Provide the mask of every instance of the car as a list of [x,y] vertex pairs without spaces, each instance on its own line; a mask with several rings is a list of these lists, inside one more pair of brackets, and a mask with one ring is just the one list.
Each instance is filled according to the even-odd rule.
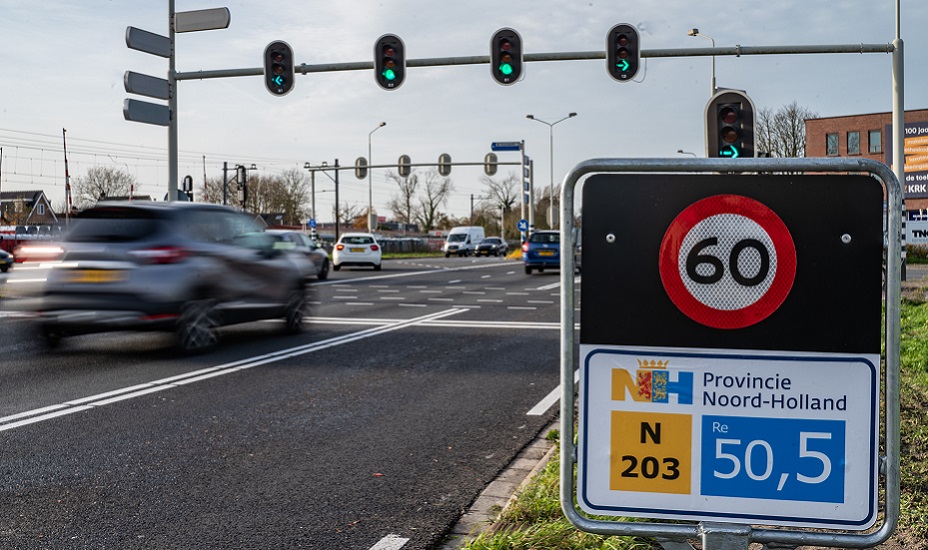
[[113,331],[165,331],[173,333],[177,345],[184,353],[202,353],[217,345],[219,326],[276,318],[283,319],[286,333],[300,332],[307,309],[307,260],[301,254],[276,248],[275,242],[251,216],[220,205],[180,202],[114,201],[101,203],[78,214],[58,243],[58,259],[49,269],[34,317],[47,344],[54,347],[66,336]]
[[475,253],[477,244],[485,238],[484,228],[480,226],[460,226],[452,228],[449,232],[443,245],[442,250],[446,258],[454,254],[460,256],[465,256]]
[[14,256],[8,252],[0,249],[0,272],[6,273],[13,265],[14,261]]
[[342,234],[334,247],[332,268],[336,271],[340,270],[342,266],[369,266],[378,271],[382,269],[382,250],[374,235],[370,233],[351,232]]
[[314,276],[319,280],[326,280],[328,276],[330,267],[330,261],[329,256],[324,247],[300,231],[288,230],[270,229],[265,232],[278,240],[278,248],[294,250],[304,254],[310,261],[314,272]]
[[488,237],[479,242],[475,251],[475,256],[487,255],[499,256],[501,255],[505,256],[508,251],[508,243],[500,237]]
[[[542,273],[546,268],[560,269],[561,248],[560,241],[560,232],[556,230],[537,230],[522,244],[522,256],[525,273],[530,275],[535,268]],[[573,248],[576,270],[580,272],[580,248],[579,242]]]

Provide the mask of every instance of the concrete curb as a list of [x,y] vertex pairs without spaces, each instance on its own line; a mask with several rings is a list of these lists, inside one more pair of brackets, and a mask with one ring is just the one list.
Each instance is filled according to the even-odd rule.
[[518,454],[515,458],[484,490],[467,510],[448,534],[448,541],[441,546],[439,550],[456,550],[481,533],[491,525],[500,514],[504,510],[515,500],[519,490],[529,483],[533,476],[547,465],[556,449],[555,443],[546,439],[547,434],[553,429],[559,429],[560,419],[555,419],[539,433],[538,437]]

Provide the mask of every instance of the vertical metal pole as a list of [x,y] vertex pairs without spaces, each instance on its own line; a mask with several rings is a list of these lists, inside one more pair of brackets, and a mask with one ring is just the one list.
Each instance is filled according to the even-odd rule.
[[527,164],[528,168],[528,181],[529,203],[529,223],[530,231],[535,231],[535,215],[534,206],[535,202],[534,189],[534,159],[529,159]]
[[316,213],[315,190],[315,171],[311,171],[311,219],[315,221],[314,225],[311,229],[311,237],[315,240],[317,236],[315,225],[319,223]]
[[226,160],[223,163],[223,188],[222,205],[227,205],[228,185],[228,180],[227,173],[228,169]]
[[[897,178],[903,185],[905,189],[904,165],[905,161],[904,152],[904,62],[903,42],[901,38],[901,15],[900,0],[896,0],[896,37],[893,43],[894,48],[892,56],[893,102],[893,142],[894,146],[893,153],[893,170]],[[905,233],[902,234],[903,247],[900,252],[902,259],[901,280],[906,280]],[[903,201],[903,215],[905,215],[905,207]]]
[[[526,161],[524,139],[520,143],[520,153],[522,162],[518,185],[519,185],[520,203],[521,207],[520,212],[520,220],[526,220],[526,201],[525,174]],[[520,231],[520,245],[526,241],[526,231]]]
[[178,138],[177,115],[177,87],[175,57],[175,32],[174,28],[175,8],[175,0],[168,0],[170,56],[169,60],[168,79],[169,97],[168,101],[169,115],[168,138],[168,154],[169,172],[167,194],[167,201],[172,201],[176,199],[176,190],[178,186]]
[[470,208],[469,225],[473,226],[473,217],[474,199],[474,195],[470,193]]
[[548,217],[549,229],[555,229],[555,219],[554,196],[553,174],[554,158],[553,133],[554,124],[549,124],[549,160],[550,164],[549,181],[549,200]]
[[335,241],[337,242],[339,238],[340,217],[339,204],[339,164],[338,159],[335,159],[335,203],[336,201],[335,213],[336,217],[335,222]]

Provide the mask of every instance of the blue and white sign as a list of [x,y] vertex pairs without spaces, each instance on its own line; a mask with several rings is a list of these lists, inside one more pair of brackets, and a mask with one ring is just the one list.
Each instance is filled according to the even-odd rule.
[[679,348],[648,348],[581,344],[580,439],[578,470],[578,498],[581,508],[590,514],[858,530],[874,525],[878,514],[879,356],[812,352],[741,351]]
[[517,151],[521,150],[521,142],[492,142],[491,147],[492,151]]
[[520,219],[517,224],[517,227],[519,231],[527,231],[529,227],[528,221],[525,219]]
[[311,218],[308,223],[308,225],[311,229],[315,229],[317,225],[316,220],[313,218]]

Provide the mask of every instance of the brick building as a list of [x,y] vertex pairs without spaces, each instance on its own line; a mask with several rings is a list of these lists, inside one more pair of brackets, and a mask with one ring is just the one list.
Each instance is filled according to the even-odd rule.
[[[805,120],[806,138],[806,157],[863,157],[892,165],[892,138],[891,134],[892,112],[810,119]],[[928,184],[928,179],[928,163],[917,158],[928,153],[928,109],[906,111],[904,117],[907,129],[906,140],[906,177],[907,181],[903,182],[906,189],[906,209],[910,212],[928,211]],[[923,164],[926,171],[915,171],[921,169]]]

